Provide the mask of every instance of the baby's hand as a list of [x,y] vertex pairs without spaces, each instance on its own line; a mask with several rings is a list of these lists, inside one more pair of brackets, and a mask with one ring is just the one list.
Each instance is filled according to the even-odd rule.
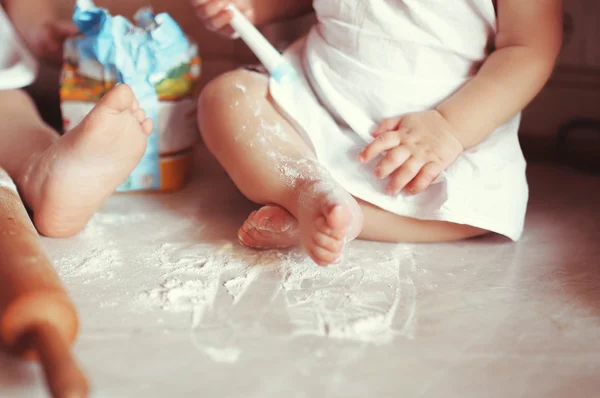
[[65,40],[69,37],[78,33],[78,28],[72,21],[53,21],[30,29],[24,33],[24,37],[30,49],[37,58],[56,66],[61,66],[63,58],[63,47]]
[[401,117],[384,120],[372,134],[376,139],[365,148],[359,155],[360,163],[368,163],[382,153],[387,152],[376,167],[376,175],[381,179],[391,177],[385,192],[391,195],[397,195],[404,189],[411,194],[417,194],[428,188],[441,172],[451,165],[463,151],[463,146],[453,133],[453,129],[443,116],[438,111],[426,111],[406,115]]
[[192,5],[196,10],[196,14],[203,22],[208,30],[213,31],[230,38],[234,37],[234,31],[229,25],[232,18],[232,13],[226,8],[231,4],[235,5],[249,20],[251,23],[255,23],[255,14],[252,0],[190,0]]

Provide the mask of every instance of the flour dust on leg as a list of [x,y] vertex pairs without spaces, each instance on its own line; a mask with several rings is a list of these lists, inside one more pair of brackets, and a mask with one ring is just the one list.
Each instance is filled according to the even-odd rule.
[[285,249],[299,244],[300,240],[300,234],[297,220],[286,210],[282,207],[275,205],[267,205],[251,213],[239,230],[238,235],[239,241],[245,246],[257,249]]
[[311,258],[318,264],[324,266],[336,263],[340,261],[345,244],[350,240],[356,238],[362,229],[363,221],[362,211],[356,200],[332,180],[326,178],[322,179],[298,180],[294,194],[296,203],[293,207],[299,221],[283,207],[276,205],[267,205],[251,213],[238,232],[238,239],[245,246],[257,249],[279,249],[288,248],[301,243]]
[[121,85],[108,92],[80,124],[68,132],[42,153],[31,159],[20,185],[25,200],[33,211],[35,224],[41,234],[54,237],[64,237],[72,235],[82,230],[96,210],[117,188],[137,165],[145,152],[148,135],[152,132],[152,121],[146,117],[131,89],[126,85]]
[[[240,229],[238,235],[240,242],[245,246],[257,249],[282,249],[302,244],[309,255],[317,264],[324,266],[336,263],[340,261],[345,244],[350,240],[355,239],[362,229],[363,219],[362,211],[356,201],[338,185],[327,178],[322,179],[298,181],[295,193],[297,204],[294,209],[299,218],[298,222],[295,217],[282,207],[275,205],[267,205],[251,214]],[[299,175],[303,174],[300,170]]]
[[[279,208],[267,207],[251,215],[239,232],[240,241],[247,246],[266,248],[287,247],[300,242],[314,261],[321,265],[328,265],[340,260],[345,242],[356,237],[362,228],[363,218],[360,208],[356,202],[330,175],[318,162],[313,152],[295,129],[272,102],[268,90],[269,81],[265,76],[245,71],[235,71],[220,76],[207,85],[200,96],[198,108],[198,120],[204,143],[219,162],[240,191],[253,202],[264,205],[275,204]],[[288,211],[298,223],[298,229],[290,227]]]

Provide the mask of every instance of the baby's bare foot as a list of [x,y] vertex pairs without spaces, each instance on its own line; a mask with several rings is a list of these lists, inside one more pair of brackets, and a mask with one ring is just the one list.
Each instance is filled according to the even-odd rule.
[[300,243],[300,237],[298,223],[294,217],[282,207],[275,205],[267,205],[251,213],[238,232],[238,239],[245,246],[257,249],[282,249],[291,247]]
[[318,264],[323,266],[335,263],[340,260],[346,242],[356,237],[362,228],[363,219],[362,212],[359,206],[352,197],[334,182],[318,180],[298,185],[298,206],[299,224],[291,213],[279,206],[273,205],[264,206],[250,215],[238,232],[238,237],[241,243],[246,246],[259,249],[277,249],[286,248],[302,243],[309,256]]
[[54,237],[64,237],[73,235],[82,230],[98,207],[111,195],[137,165],[145,152],[147,137],[152,131],[152,121],[146,117],[131,89],[125,85],[120,85],[107,94],[103,98],[79,125],[67,133],[56,143],[32,160],[20,184],[24,199],[34,212],[34,223],[41,234]]
[[341,261],[342,252],[347,241],[356,238],[362,229],[363,223],[363,213],[355,199],[335,182],[326,180],[308,182],[301,190],[298,199],[298,218],[300,226],[302,244],[309,255],[318,265],[326,266]]

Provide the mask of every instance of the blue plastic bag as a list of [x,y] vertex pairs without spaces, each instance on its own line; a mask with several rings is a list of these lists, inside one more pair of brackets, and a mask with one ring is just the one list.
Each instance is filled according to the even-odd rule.
[[107,75],[106,81],[117,79],[117,84],[125,83],[131,87],[147,117],[154,121],[154,130],[148,139],[147,148],[143,158],[124,183],[116,191],[126,191],[159,189],[161,185],[157,112],[158,102],[156,86],[171,70],[184,62],[189,56],[190,42],[175,21],[166,14],[153,15],[149,9],[144,9],[136,14],[137,26],[122,16],[111,16],[106,9],[99,8],[90,0],[80,0],[76,3],[73,19],[81,33],[70,45],[72,51],[76,51],[79,62],[93,64],[97,62],[99,66],[98,70]]

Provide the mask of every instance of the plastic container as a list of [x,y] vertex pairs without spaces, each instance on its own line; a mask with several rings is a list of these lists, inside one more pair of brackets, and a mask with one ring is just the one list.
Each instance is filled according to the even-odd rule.
[[184,187],[190,170],[192,149],[199,135],[196,122],[196,100],[194,96],[201,72],[201,62],[196,45],[187,38],[176,23],[165,13],[154,15],[150,8],[142,8],[135,14],[135,25],[121,16],[111,16],[108,11],[97,7],[90,1],[77,3],[73,19],[82,33],[65,42],[65,51],[60,86],[61,108],[65,130],[77,125],[104,95],[119,83],[126,83],[131,86],[146,113],[155,123],[155,129],[149,138],[146,152],[140,163],[125,182],[118,188],[118,192],[135,191],[175,190]]

